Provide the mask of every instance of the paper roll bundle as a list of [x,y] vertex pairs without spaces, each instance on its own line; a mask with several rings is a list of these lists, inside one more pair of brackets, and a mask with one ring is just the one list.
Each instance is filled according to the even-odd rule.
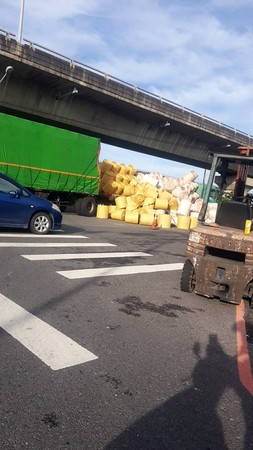
[[183,177],[183,181],[185,185],[186,184],[194,181],[198,176],[198,174],[193,170],[188,173],[188,174]]
[[165,199],[170,200],[172,198],[172,194],[166,191],[160,190],[159,189],[158,197],[161,199]]
[[118,209],[122,209],[126,208],[127,204],[126,199],[126,197],[122,196],[118,197],[115,200],[116,205]]
[[124,186],[124,190],[123,192],[125,196],[129,196],[134,195],[136,191],[136,187],[129,184],[130,185]]
[[194,228],[198,225],[198,218],[194,216],[191,216],[190,219],[190,227],[191,229]]
[[155,202],[155,198],[151,197],[147,197],[144,199],[143,206],[144,207],[154,207]]
[[139,220],[139,215],[137,211],[130,211],[126,210],[125,218],[125,222],[130,223],[138,224]]
[[132,178],[130,182],[130,185],[134,186],[138,185],[138,180],[137,182],[136,178]]
[[126,210],[124,209],[118,209],[114,210],[111,214],[111,218],[113,219],[120,220],[124,221],[125,219]]
[[109,205],[109,212],[108,210],[109,214],[109,217],[111,217],[111,215],[116,209],[117,211],[117,206],[115,205]]
[[118,182],[123,182],[124,177],[125,176],[119,173],[117,173],[115,177],[115,180]]
[[159,215],[158,216],[158,226],[161,228],[167,228],[167,229],[171,227],[171,216],[168,214],[161,214]]
[[108,181],[103,187],[103,189],[104,193],[109,194],[109,195],[115,193],[116,193],[118,186],[116,181]]
[[128,172],[128,168],[123,164],[122,163],[120,169],[119,173],[123,174],[127,174]]
[[186,230],[190,228],[190,224],[191,220],[190,216],[180,216],[179,214],[177,222],[177,228],[181,229]]
[[155,189],[151,188],[146,189],[148,188],[146,188],[144,191],[145,195],[145,197],[156,198],[158,197],[158,190],[154,188]]
[[124,188],[125,187],[123,183],[119,182],[115,182],[117,183],[117,187],[114,193],[117,195],[119,195],[123,194]]
[[137,171],[135,167],[131,165],[128,166],[129,171],[129,175],[132,176],[137,172],[135,171]]
[[112,162],[112,166],[110,170],[115,174],[117,174],[120,170],[121,167],[120,164],[116,163],[117,162]]
[[160,198],[160,197],[155,199],[155,209],[162,209],[166,210],[168,209],[168,205],[169,203],[168,199],[164,198]]
[[136,204],[133,200],[131,196],[127,196],[126,199],[127,206],[134,206],[136,209]]
[[182,199],[180,202],[178,210],[178,214],[180,214],[184,216],[189,216],[190,214],[191,206],[192,204],[190,200],[188,199]]
[[141,194],[136,194],[132,196],[131,197],[133,201],[133,203],[134,201],[136,205],[142,205],[145,199],[145,197]]
[[110,170],[112,166],[112,165],[111,161],[105,159],[105,161],[104,159],[100,165],[101,172],[106,173],[104,172],[110,171]]
[[105,173],[104,174],[101,179],[102,183],[105,184],[108,182],[110,182],[114,181],[114,173],[110,171],[109,171]]
[[96,216],[97,218],[106,219],[109,217],[109,206],[107,205],[100,205],[100,203],[97,207],[97,211]]
[[151,226],[154,220],[154,212],[153,214],[149,213],[143,213],[141,214],[140,215],[140,219],[139,223],[142,225],[149,225]]
[[173,197],[169,200],[169,208],[173,210],[178,210],[179,205],[177,199]]

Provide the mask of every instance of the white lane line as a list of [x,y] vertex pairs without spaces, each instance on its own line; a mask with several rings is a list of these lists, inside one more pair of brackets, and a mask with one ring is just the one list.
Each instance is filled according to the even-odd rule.
[[37,261],[58,260],[87,259],[114,258],[133,257],[152,256],[151,254],[140,252],[109,252],[107,253],[83,253],[59,254],[25,255],[21,255],[22,257],[32,261]]
[[83,363],[97,359],[97,356],[87,350],[65,335],[35,316],[30,313],[0,293],[0,327],[1,327],[53,370],[57,370]]
[[112,267],[103,268],[87,269],[76,270],[64,271],[57,271],[57,273],[67,278],[72,279],[77,279],[86,278],[107,276],[122,275],[126,275],[142,273],[150,273],[155,272],[168,271],[181,270],[183,267],[183,263],[173,263],[171,264],[145,265],[139,266],[134,266]]
[[81,235],[74,235],[63,234],[65,235],[53,234],[41,235],[35,234],[13,233],[0,233],[0,238],[5,237],[12,237],[35,238],[42,238],[40,239],[49,238],[58,238],[63,239],[67,238],[69,239],[74,238],[72,239],[79,238],[88,238],[87,236]]
[[6,243],[0,242],[0,247],[16,247],[14,248],[23,247],[28,247],[30,248],[35,247],[33,248],[48,247],[50,248],[57,247],[103,247],[116,246],[115,244],[105,243],[54,243],[56,242],[48,243],[49,242],[44,243],[40,242],[38,243],[34,243],[28,242],[30,243],[24,242],[25,243],[19,242],[8,242]]

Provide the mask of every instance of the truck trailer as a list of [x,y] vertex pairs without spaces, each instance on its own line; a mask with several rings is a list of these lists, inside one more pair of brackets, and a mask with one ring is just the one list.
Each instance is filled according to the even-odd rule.
[[69,205],[73,205],[77,214],[85,216],[95,216],[97,204],[100,200],[99,185],[100,173],[98,160],[100,148],[100,139],[72,131],[6,114],[0,112],[0,172],[7,174],[35,194],[57,203],[63,211]]

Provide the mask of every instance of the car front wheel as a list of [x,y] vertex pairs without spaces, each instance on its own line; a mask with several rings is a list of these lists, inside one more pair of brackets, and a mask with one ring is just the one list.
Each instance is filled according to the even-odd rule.
[[51,219],[49,215],[43,212],[42,212],[35,214],[31,219],[29,228],[32,233],[39,234],[46,234],[50,231],[51,227]]

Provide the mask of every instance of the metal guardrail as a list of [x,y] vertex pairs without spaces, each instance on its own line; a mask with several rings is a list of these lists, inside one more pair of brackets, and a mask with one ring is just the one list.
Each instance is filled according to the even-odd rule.
[[[23,39],[23,41],[28,43],[31,48],[35,50],[37,48],[43,50],[52,55],[59,57],[64,60],[68,62],[72,67],[77,66],[90,71],[103,77],[107,80],[112,80],[123,86],[132,88],[136,92],[142,93],[153,99],[158,100],[162,103],[167,104],[174,107],[178,109],[183,113],[185,112],[190,114],[201,119],[224,128],[237,134],[240,134],[253,140],[253,136],[244,132],[238,130],[223,123],[190,109],[169,100],[161,96],[152,93],[144,89],[138,87],[130,83],[124,81],[118,78],[103,72],[90,66],[76,60],[70,58],[57,52],[27,39]],[[5,35],[8,40],[12,35],[15,39],[16,35],[7,31],[0,29],[0,33]]]

